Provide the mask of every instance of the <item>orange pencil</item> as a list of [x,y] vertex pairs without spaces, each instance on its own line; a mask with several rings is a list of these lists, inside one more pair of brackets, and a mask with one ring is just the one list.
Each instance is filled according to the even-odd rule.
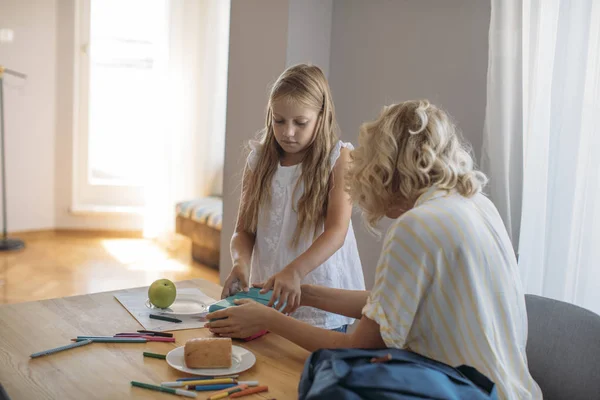
[[240,392],[231,395],[230,398],[237,398],[252,394],[260,393],[263,392],[268,391],[268,386],[257,386],[259,387],[250,388]]

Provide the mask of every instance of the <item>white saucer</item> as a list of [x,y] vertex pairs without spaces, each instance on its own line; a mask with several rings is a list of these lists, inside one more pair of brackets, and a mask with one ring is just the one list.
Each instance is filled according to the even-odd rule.
[[195,375],[208,376],[222,376],[238,374],[251,368],[256,363],[256,356],[251,352],[241,347],[233,345],[232,348],[232,366],[228,368],[198,369],[194,369],[186,367],[184,359],[184,346],[181,346],[169,352],[166,357],[167,363],[172,367],[180,371]]
[[181,293],[183,294],[178,294],[173,304],[168,308],[159,308],[150,303],[149,299],[146,300],[145,304],[147,308],[157,311],[162,314],[181,315],[191,315],[207,313],[210,305],[203,302],[196,295]]

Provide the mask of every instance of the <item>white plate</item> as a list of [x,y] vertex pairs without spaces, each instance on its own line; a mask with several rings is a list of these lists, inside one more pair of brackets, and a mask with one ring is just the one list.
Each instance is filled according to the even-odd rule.
[[145,304],[147,308],[157,311],[162,314],[181,315],[191,315],[207,313],[211,304],[206,304],[195,295],[182,293],[177,295],[174,303],[168,308],[159,308],[150,303],[149,299],[147,299]]
[[238,374],[251,368],[256,363],[256,356],[251,352],[241,347],[233,345],[232,348],[232,366],[228,368],[198,369],[189,368],[185,365],[184,356],[184,346],[181,346],[169,352],[166,357],[167,363],[172,367],[180,371],[195,375],[208,376],[223,376],[227,375]]

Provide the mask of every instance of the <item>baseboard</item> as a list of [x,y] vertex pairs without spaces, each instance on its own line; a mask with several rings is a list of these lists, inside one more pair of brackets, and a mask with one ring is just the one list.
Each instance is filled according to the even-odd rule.
[[8,236],[10,237],[19,238],[24,240],[28,238],[40,238],[61,235],[66,235],[86,237],[117,238],[144,238],[142,230],[98,230],[76,229],[65,229],[61,228],[59,229],[29,230],[23,231],[9,232]]
[[100,230],[92,229],[88,230],[84,229],[62,229],[55,229],[55,233],[67,234],[92,236],[103,237],[126,238],[144,238],[143,231],[141,230]]

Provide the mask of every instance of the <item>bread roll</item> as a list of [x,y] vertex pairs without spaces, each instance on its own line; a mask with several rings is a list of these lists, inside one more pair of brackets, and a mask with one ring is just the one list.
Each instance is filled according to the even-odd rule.
[[188,368],[230,368],[232,365],[232,340],[229,338],[198,338],[187,341],[184,348],[184,357],[185,363]]

